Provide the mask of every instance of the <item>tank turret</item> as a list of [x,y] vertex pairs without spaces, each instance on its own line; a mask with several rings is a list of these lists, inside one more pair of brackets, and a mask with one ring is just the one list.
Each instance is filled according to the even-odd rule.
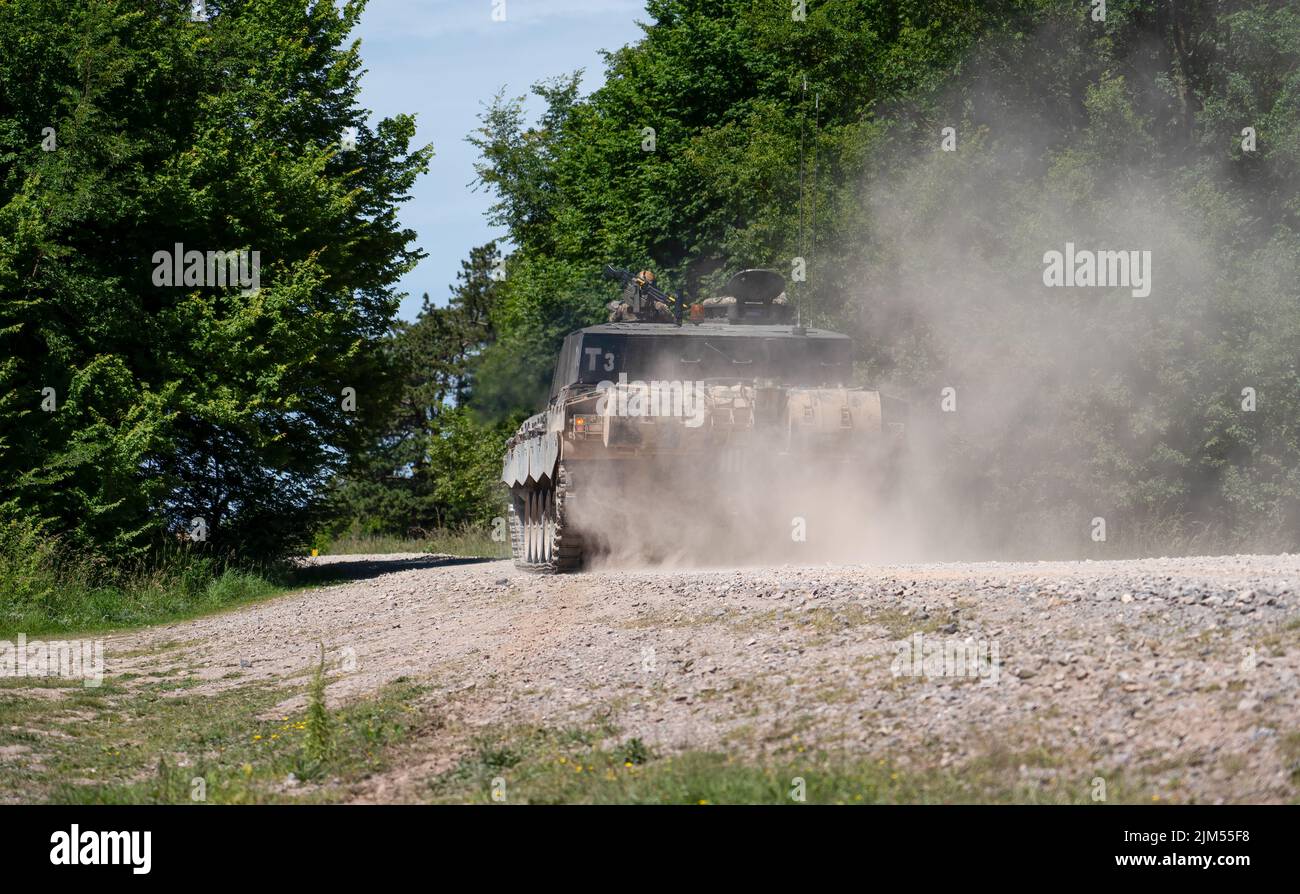
[[766,269],[748,269],[740,272],[731,277],[720,295],[706,299],[701,303],[704,319],[725,319],[732,323],[783,323],[789,321],[790,309],[785,290],[785,280],[778,272]]

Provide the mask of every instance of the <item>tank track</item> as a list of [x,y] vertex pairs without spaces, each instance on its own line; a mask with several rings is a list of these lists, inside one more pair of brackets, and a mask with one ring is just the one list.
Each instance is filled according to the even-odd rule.
[[[511,499],[508,511],[512,553],[516,567],[530,573],[541,574],[566,573],[578,570],[583,564],[584,552],[582,540],[570,521],[571,475],[561,462],[557,468],[554,482],[550,486],[522,488],[518,499]],[[518,506],[522,506],[524,518],[520,517]]]

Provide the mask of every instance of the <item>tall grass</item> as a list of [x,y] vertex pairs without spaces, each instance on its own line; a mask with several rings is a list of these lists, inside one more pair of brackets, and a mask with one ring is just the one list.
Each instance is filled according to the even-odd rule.
[[325,703],[325,696],[327,684],[325,666],[324,646],[320,646],[320,660],[314,670],[308,693],[308,703],[305,724],[304,755],[307,766],[311,768],[317,768],[329,762],[334,754],[334,738],[330,715]]
[[[131,566],[112,565],[93,555],[77,552],[25,518],[0,519],[0,639],[22,632],[31,635],[71,631],[84,632],[173,621],[244,604],[320,580],[320,568],[301,568],[289,563],[247,566],[208,554],[193,544],[169,544]],[[322,552],[340,554],[431,553],[461,556],[487,557],[508,555],[508,544],[493,541],[490,531],[463,529],[432,532],[417,538],[353,535],[323,545]]]
[[149,559],[124,568],[112,567],[97,557],[79,554],[24,519],[11,519],[0,522],[0,638],[19,633],[36,634],[136,626],[179,619],[259,599],[280,592],[292,584],[291,571],[277,567],[238,568],[182,545],[168,547]]
[[323,554],[345,555],[407,553],[425,553],[469,557],[504,558],[509,557],[509,543],[493,541],[490,530],[478,528],[436,530],[413,537],[401,537],[389,535],[347,533],[335,539],[317,541],[317,548]]

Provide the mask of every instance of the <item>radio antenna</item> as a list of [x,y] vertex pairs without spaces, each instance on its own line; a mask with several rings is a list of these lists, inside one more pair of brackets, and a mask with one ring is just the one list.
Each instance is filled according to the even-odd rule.
[[799,155],[799,219],[798,248],[800,257],[803,257],[804,245],[804,179],[805,157],[806,107],[807,78],[805,73],[802,81],[801,104],[801,117]]
[[818,173],[818,164],[819,160],[818,145],[820,92],[815,92],[814,97],[814,124],[813,133],[814,139],[812,149],[812,171],[810,223],[812,254],[816,254],[817,249],[816,234],[816,220]]
[[[799,156],[799,186],[798,209],[799,220],[798,239],[798,253],[805,270],[807,261],[805,253],[804,209],[805,185],[804,181],[805,163],[806,106],[807,90],[807,78],[806,73],[802,76]],[[796,320],[796,326],[801,325],[801,300],[795,300]],[[798,298],[802,299],[802,288],[795,288],[795,283],[791,284],[792,299],[797,292]]]

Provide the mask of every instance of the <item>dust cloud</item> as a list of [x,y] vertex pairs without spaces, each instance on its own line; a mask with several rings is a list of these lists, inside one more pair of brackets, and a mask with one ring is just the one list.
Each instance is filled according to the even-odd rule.
[[1298,308],[1284,252],[1261,252],[1251,207],[1259,198],[1214,165],[1163,170],[1152,163],[1151,141],[1129,113],[1123,82],[1100,82],[1076,121],[1041,113],[1048,100],[1033,84],[1009,88],[972,75],[978,86],[937,104],[954,109],[955,151],[943,151],[940,123],[915,127],[932,135],[882,157],[861,185],[860,222],[823,251],[821,262],[850,284],[839,308],[823,309],[818,324],[848,333],[862,346],[861,381],[907,403],[905,450],[888,461],[868,451],[846,467],[815,457],[788,456],[737,472],[710,456],[658,471],[637,488],[605,479],[583,494],[585,520],[599,530],[636,531],[632,539],[606,544],[605,561],[681,567],[746,562],[884,562],[1117,558],[1223,552],[1273,552],[1288,548],[1286,519],[1257,508],[1270,456],[1243,453],[1241,426],[1285,426],[1286,421],[1242,413],[1243,387],[1282,379],[1300,349],[1291,337],[1259,338]]

